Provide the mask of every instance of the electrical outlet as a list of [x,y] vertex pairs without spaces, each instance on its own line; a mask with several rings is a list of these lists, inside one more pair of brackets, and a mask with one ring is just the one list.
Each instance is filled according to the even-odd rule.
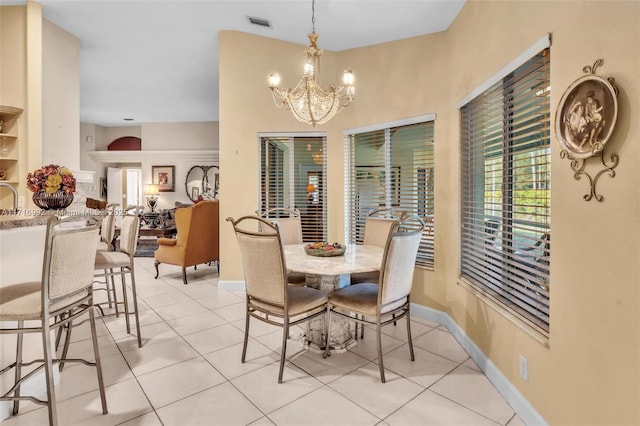
[[521,355],[519,357],[519,367],[520,375],[527,383],[528,381],[528,359]]

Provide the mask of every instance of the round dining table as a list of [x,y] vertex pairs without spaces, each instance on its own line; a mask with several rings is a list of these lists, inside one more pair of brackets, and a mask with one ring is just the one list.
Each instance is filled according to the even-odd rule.
[[[304,249],[307,244],[283,245],[287,271],[303,273],[306,275],[306,286],[319,289],[328,294],[340,288],[350,285],[350,276],[354,273],[380,271],[384,249],[376,246],[351,244],[346,246],[345,254],[339,256],[323,257],[307,255]],[[334,316],[329,334],[329,342],[332,351],[340,352],[347,350],[355,344],[354,335],[350,328],[349,321]],[[324,333],[324,317],[317,317],[308,322],[305,339],[309,349],[317,351],[323,351],[327,342]]]

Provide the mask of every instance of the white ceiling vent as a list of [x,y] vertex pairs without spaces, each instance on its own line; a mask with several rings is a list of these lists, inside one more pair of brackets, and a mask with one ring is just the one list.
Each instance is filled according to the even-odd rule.
[[270,20],[262,18],[257,17],[247,16],[248,21],[252,24],[264,27],[271,28],[272,28]]

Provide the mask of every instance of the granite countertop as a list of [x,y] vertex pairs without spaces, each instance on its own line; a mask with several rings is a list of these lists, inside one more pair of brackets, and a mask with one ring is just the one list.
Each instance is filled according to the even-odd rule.
[[56,214],[55,210],[26,209],[22,209],[17,212],[9,210],[0,210],[0,230],[26,227],[44,225],[46,224],[50,216]]
[[35,226],[46,225],[50,216],[55,215],[62,217],[68,216],[72,214],[79,215],[97,217],[104,215],[103,211],[90,209],[76,210],[45,210],[33,208],[31,209],[21,209],[16,212],[11,210],[0,210],[0,230],[11,229]]

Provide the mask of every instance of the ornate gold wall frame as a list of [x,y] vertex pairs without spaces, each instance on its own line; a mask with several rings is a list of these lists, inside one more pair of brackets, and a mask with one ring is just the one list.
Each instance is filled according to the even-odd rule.
[[[599,178],[606,173],[611,177],[615,177],[615,168],[618,164],[618,154],[611,154],[607,160],[605,153],[605,148],[614,130],[618,115],[618,107],[617,96],[619,91],[612,76],[606,79],[596,74],[597,68],[603,65],[604,61],[598,58],[593,65],[583,67],[583,75],[572,83],[563,94],[558,106],[555,119],[555,133],[562,150],[560,154],[562,158],[568,158],[576,180],[580,180],[582,176],[587,176],[590,186],[590,193],[584,195],[583,199],[588,202],[592,199],[602,202],[605,198],[597,192],[596,188]],[[602,169],[593,174],[586,170],[587,160],[594,157],[599,158]]]

